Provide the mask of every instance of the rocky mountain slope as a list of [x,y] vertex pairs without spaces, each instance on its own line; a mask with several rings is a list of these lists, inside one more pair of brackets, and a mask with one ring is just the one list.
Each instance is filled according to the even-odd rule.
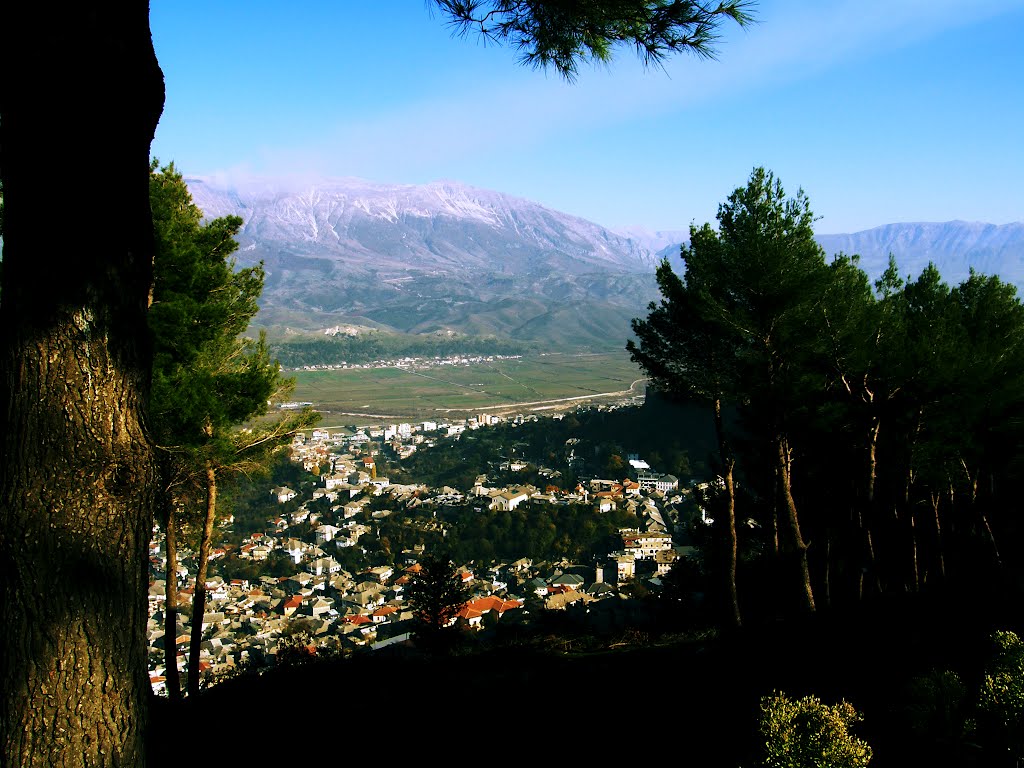
[[628,323],[656,294],[653,278],[654,257],[648,250],[595,224],[506,195],[447,182],[419,186],[385,185],[356,180],[341,180],[288,189],[268,184],[229,188],[201,179],[187,180],[195,200],[208,216],[239,215],[246,221],[239,236],[241,264],[263,261],[268,274],[259,318],[264,325],[311,329],[347,324],[383,327],[409,333],[459,333],[544,342],[549,339],[590,345],[616,335],[615,346],[623,346]]
[[[196,203],[210,217],[232,214],[243,217],[238,260],[241,266],[263,261],[268,275],[257,323],[276,332],[316,332],[331,327],[372,328],[412,334],[490,336],[548,347],[622,348],[630,332],[630,319],[646,314],[647,303],[658,298],[653,269],[662,256],[676,257],[685,232],[617,232],[523,199],[454,182],[391,186],[357,179],[339,179],[287,186],[275,181],[227,185],[212,179],[192,178],[187,181]],[[873,279],[882,273],[892,252],[904,276],[915,276],[932,260],[951,285],[966,277],[970,267],[1024,286],[1024,224],[995,225],[961,222],[937,224],[892,224],[858,233],[818,236],[827,253],[860,254],[862,266]]]

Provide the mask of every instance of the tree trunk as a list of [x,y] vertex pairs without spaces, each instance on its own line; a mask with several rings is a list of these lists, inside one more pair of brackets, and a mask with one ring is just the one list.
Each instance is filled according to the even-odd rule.
[[148,546],[155,506],[155,459],[146,423],[150,357],[146,314],[152,276],[153,238],[148,193],[150,143],[163,105],[163,81],[151,43],[147,2],[120,4],[5,4],[0,11],[0,68],[7,74],[0,92],[0,151],[5,211],[2,283],[0,287],[0,707],[0,764],[7,766],[144,766],[149,684],[147,669]]
[[[968,470],[966,463],[962,462],[964,470],[970,483],[971,494],[969,499],[971,511],[977,515],[986,539],[991,548],[996,568],[1002,570],[1002,562],[998,546],[991,526],[985,511],[986,505],[990,504],[994,496],[994,474],[989,471],[988,494],[982,493],[979,499],[979,479],[984,474],[980,468],[972,475]],[[986,484],[982,483],[980,488],[984,489]]]
[[935,530],[936,550],[936,554],[940,580],[945,580],[946,572],[944,550],[944,540],[940,514],[940,497],[938,493],[932,492],[931,497],[933,512],[933,518]]
[[785,548],[794,556],[799,590],[800,594],[799,601],[805,609],[811,612],[815,611],[815,605],[809,567],[807,545],[802,536],[795,501],[792,494],[791,479],[791,463],[788,442],[785,437],[780,436],[776,438],[776,450],[777,472],[782,500],[784,529],[787,537]]
[[215,471],[211,463],[206,464],[207,495],[206,514],[201,538],[198,558],[196,582],[193,599],[187,685],[189,697],[198,694],[200,685],[200,654],[202,638],[202,626],[205,613],[206,595],[206,583],[213,528],[215,517],[217,488]]
[[165,527],[165,540],[167,555],[166,577],[165,624],[164,644],[165,648],[165,683],[169,699],[175,702],[181,700],[181,685],[177,662],[178,599],[177,578],[178,557],[177,552],[177,533],[176,504],[173,499],[168,499]]
[[723,477],[726,495],[726,519],[725,523],[726,539],[724,547],[725,557],[726,620],[731,627],[739,628],[742,624],[737,585],[738,543],[735,510],[734,460],[726,440],[721,407],[721,398],[715,398],[713,403],[716,434],[723,467]]
[[878,461],[877,456],[880,428],[881,424],[879,416],[874,416],[872,426],[869,431],[867,486],[867,491],[865,505],[865,514],[860,521],[864,537],[864,554],[866,561],[866,566],[861,568],[858,592],[862,600],[864,591],[863,585],[866,571],[871,573],[873,580],[872,587],[876,593],[880,593],[882,589],[878,565],[874,548],[872,531],[878,517],[876,510],[876,491],[878,468]]
[[823,581],[821,593],[824,604],[827,610],[831,605],[831,590],[832,550],[832,537],[831,528],[826,528],[825,533],[825,553],[823,575]]
[[911,578],[910,591],[915,593],[920,591],[920,574],[918,550],[917,531],[914,510],[910,509],[908,514],[910,529],[910,548]]

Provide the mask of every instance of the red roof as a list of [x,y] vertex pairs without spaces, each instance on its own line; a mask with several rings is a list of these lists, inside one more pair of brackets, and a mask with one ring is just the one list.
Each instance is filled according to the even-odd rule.
[[470,601],[465,605],[458,615],[464,618],[475,617],[492,610],[496,612],[500,615],[507,610],[522,607],[522,602],[517,600],[505,600],[495,595],[491,595]]

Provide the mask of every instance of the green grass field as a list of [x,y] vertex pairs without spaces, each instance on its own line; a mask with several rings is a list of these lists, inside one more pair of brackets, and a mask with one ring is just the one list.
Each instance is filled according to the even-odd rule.
[[643,396],[645,382],[637,366],[623,352],[598,354],[550,354],[459,366],[446,365],[420,369],[385,368],[294,372],[296,387],[293,399],[313,402],[316,409],[335,415],[364,415],[367,419],[395,417],[414,419],[458,418],[467,414],[542,411],[569,407],[586,402],[618,402],[632,395]]

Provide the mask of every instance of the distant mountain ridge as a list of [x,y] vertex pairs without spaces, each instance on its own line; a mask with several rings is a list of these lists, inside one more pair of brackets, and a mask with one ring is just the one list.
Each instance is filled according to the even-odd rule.
[[818,240],[830,256],[840,252],[861,255],[860,267],[875,279],[887,268],[890,252],[894,256],[902,277],[916,278],[929,263],[934,263],[945,282],[951,286],[958,284],[969,276],[971,268],[980,274],[995,275],[1017,287],[1019,295],[1024,295],[1024,221],[999,225],[958,220],[944,223],[920,223],[888,224],[852,234],[818,235]]
[[[243,218],[238,259],[243,266],[263,260],[267,276],[257,323],[280,332],[318,332],[341,325],[388,330],[401,333],[506,338],[546,348],[622,349],[630,333],[630,319],[646,315],[648,302],[659,299],[653,270],[663,256],[676,257],[687,232],[626,230],[617,232],[521,198],[449,181],[420,185],[383,184],[357,179],[335,179],[288,185],[271,179],[230,185],[208,178],[188,178],[194,200],[207,216],[237,215]],[[1024,224],[997,225],[950,221],[943,224],[892,224],[857,233],[817,236],[829,256],[839,252],[861,255],[861,266],[873,279],[883,272],[892,251],[903,276],[915,276],[932,260],[950,285],[966,277],[971,267],[1024,287]]]
[[[934,263],[945,281],[952,286],[967,278],[971,268],[980,274],[995,275],[1017,287],[1019,294],[1024,295],[1024,221],[1000,225],[956,220],[942,223],[921,222],[888,224],[854,233],[815,235],[829,259],[840,253],[860,256],[860,266],[874,281],[887,269],[890,253],[894,256],[902,277],[915,279],[929,263]],[[657,259],[678,257],[680,245],[688,241],[688,232],[675,230],[652,232],[633,230],[619,230],[620,234],[627,232],[638,244],[651,250]]]

